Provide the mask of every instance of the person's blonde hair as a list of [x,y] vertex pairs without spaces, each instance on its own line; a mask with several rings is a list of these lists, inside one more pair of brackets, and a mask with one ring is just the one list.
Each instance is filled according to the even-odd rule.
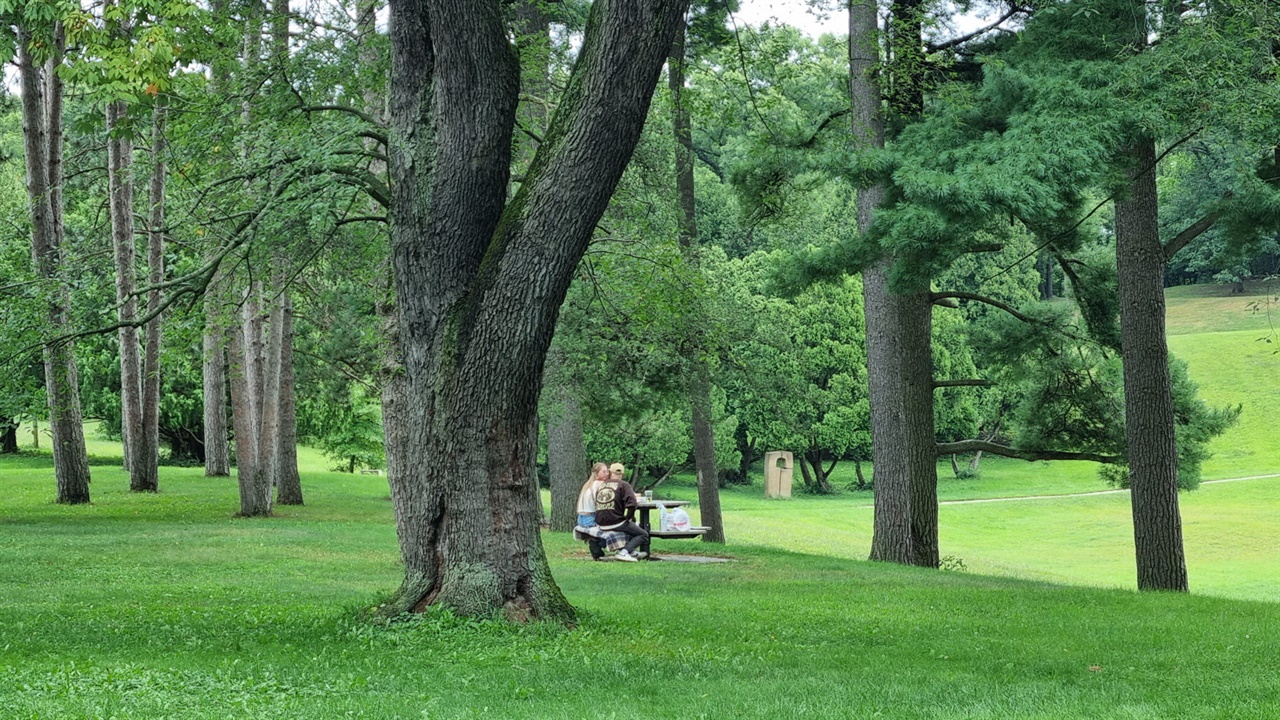
[[608,469],[607,463],[602,462],[598,462],[593,465],[589,474],[586,480],[586,484],[592,482],[600,469]]

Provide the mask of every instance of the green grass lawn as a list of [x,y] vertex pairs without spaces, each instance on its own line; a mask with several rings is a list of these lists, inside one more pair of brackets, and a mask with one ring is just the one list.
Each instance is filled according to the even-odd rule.
[[[89,430],[94,504],[69,508],[52,503],[53,477],[48,456],[0,457],[0,720],[39,718],[862,718],[1278,718],[1280,707],[1280,477],[1205,485],[1180,497],[1192,596],[1134,593],[1133,541],[1127,493],[1028,498],[1105,491],[1091,463],[1035,463],[986,457],[980,479],[955,480],[946,461],[938,466],[942,555],[965,572],[921,570],[866,562],[873,522],[870,492],[766,501],[759,485],[729,488],[721,495],[729,546],[709,547],[687,541],[655,541],[655,550],[729,555],[730,564],[590,563],[583,546],[558,533],[542,534],[556,579],[581,616],[578,628],[458,620],[437,612],[386,627],[359,618],[399,583],[398,554],[385,478],[331,473],[319,452],[299,448],[307,506],[281,509],[274,519],[238,519],[235,480],[204,478],[199,469],[164,467],[160,495],[129,494],[117,444]],[[1258,339],[1268,331],[1258,315],[1227,315],[1249,300],[1212,289],[1169,291],[1170,342],[1211,404],[1244,403],[1240,424],[1215,441],[1205,479],[1280,473],[1280,357]],[[659,488],[659,495],[695,499],[690,479],[678,477]],[[853,467],[844,463],[834,476],[837,486],[853,481]]]
[[[590,563],[583,547],[560,534],[543,533],[557,581],[581,614],[577,629],[464,621],[436,613],[388,628],[358,620],[356,611],[398,584],[397,552],[384,478],[308,470],[304,475],[308,504],[266,520],[237,519],[234,480],[203,478],[196,469],[163,468],[160,495],[130,495],[123,472],[95,466],[93,506],[65,507],[50,503],[52,480],[47,458],[0,459],[5,495],[0,528],[0,711],[4,718],[580,718],[584,717],[1203,718],[1274,718],[1280,710],[1274,659],[1280,655],[1280,604],[1208,596],[1154,595],[997,577],[991,571],[1068,579],[1101,547],[1125,544],[1118,527],[1124,496],[943,506],[944,542],[964,555],[972,573],[926,571],[855,560],[845,536],[809,533],[808,525],[866,527],[870,511],[833,505],[831,497],[769,502],[745,492],[725,493],[732,563],[715,565]],[[1279,482],[1251,481],[1206,487],[1185,504],[1193,584],[1198,591],[1210,581],[1197,559],[1205,552],[1240,553],[1236,537],[1222,534],[1247,508],[1275,507]],[[978,563],[979,549],[998,546],[1021,559],[1019,568],[989,568]],[[1227,569],[1275,592],[1263,561]],[[1037,516],[1034,509],[1063,501],[1073,505]],[[667,545],[698,552],[696,543]]]

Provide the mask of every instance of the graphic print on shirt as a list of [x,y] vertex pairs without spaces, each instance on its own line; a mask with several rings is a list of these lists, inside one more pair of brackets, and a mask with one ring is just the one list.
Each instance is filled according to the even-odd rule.
[[595,492],[595,497],[597,509],[603,509],[612,507],[618,494],[619,484],[610,482],[602,484]]

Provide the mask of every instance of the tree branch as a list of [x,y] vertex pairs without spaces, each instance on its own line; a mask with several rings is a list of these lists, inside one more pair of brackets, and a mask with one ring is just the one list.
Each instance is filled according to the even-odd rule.
[[371,115],[355,108],[339,105],[319,105],[317,106],[299,106],[295,108],[302,112],[316,112],[333,111],[349,113],[358,117],[371,125],[378,127],[386,127]]
[[1165,262],[1171,261],[1176,254],[1215,224],[1220,214],[1216,211],[1210,213],[1185,229],[1163,246]]
[[962,299],[980,302],[1002,310],[1025,323],[1034,324],[1039,321],[1019,311],[1007,304],[993,298],[972,293],[955,291],[951,292],[933,293],[931,297],[934,304],[945,304],[941,302],[950,299]]
[[933,53],[948,49],[957,46],[997,28],[1010,18],[1027,9],[1015,5],[996,21],[965,35],[936,44],[926,44],[926,52]]
[[723,170],[706,149],[701,149],[695,145],[693,148],[694,155],[705,164],[721,181],[725,181],[725,175]]
[[936,448],[937,457],[954,453],[969,453],[980,451],[1002,456],[1030,461],[1045,460],[1075,460],[1092,461],[1107,464],[1119,464],[1124,462],[1124,457],[1084,452],[1075,452],[1044,450],[1024,450],[986,441],[974,439],[948,443],[937,443]]
[[934,380],[932,384],[933,388],[954,387],[987,387],[994,386],[993,382],[989,380],[973,378],[975,379]]

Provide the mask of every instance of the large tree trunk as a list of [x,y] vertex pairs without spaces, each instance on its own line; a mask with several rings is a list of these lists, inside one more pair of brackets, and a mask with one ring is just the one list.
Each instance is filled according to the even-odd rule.
[[[47,46],[51,51],[51,57],[43,71],[29,52],[29,44],[36,40],[20,26],[18,36],[27,189],[32,227],[32,249],[33,263],[39,276],[53,287],[46,308],[46,324],[50,336],[55,337],[69,332],[68,311],[70,300],[66,284],[60,279],[61,245],[63,232],[61,191],[63,142],[61,126],[62,108],[62,83],[56,72],[65,48],[63,32],[59,25]],[[90,502],[90,474],[83,432],[76,363],[70,343],[59,343],[42,349],[57,488],[56,500],[60,503],[75,504]]]
[[1115,203],[1117,267],[1119,290],[1126,415],[1126,434],[1131,480],[1131,496],[1139,590],[1188,590],[1177,489],[1178,471],[1172,396],[1166,337],[1163,279],[1166,264],[1164,250],[1159,238],[1154,142],[1147,138],[1128,147],[1133,182],[1128,197]]
[[[875,475],[875,517],[870,559],[938,567],[937,533],[936,468],[931,355],[931,300],[927,290],[905,291],[890,288],[889,275],[895,259],[887,255],[863,271],[869,392]],[[859,150],[885,146],[881,91],[876,79],[881,67],[875,3],[856,0],[850,3],[850,73],[854,143]],[[898,70],[889,93],[893,108],[908,118],[918,113],[922,101],[915,55],[919,53],[920,27],[917,2],[894,2],[894,62]],[[865,235],[884,196],[884,188],[876,186],[858,192],[858,231]]]
[[[691,422],[701,524],[709,529],[702,537],[703,542],[725,543],[719,493],[719,481],[715,453],[714,428],[711,415],[712,411],[710,371],[705,358],[706,342],[703,330],[706,320],[701,304],[695,300],[687,316],[683,351],[691,412]],[[698,269],[695,185],[690,113],[684,97],[686,57],[685,46],[685,27],[683,21],[676,30],[668,57],[668,84],[672,99],[676,188],[681,208],[679,237],[686,264]]]
[[500,3],[396,0],[390,5],[393,55],[391,173],[395,185],[393,243],[406,384],[405,467],[390,483],[406,576],[394,608],[415,609],[441,603],[466,616],[503,612],[508,618],[570,621],[575,615],[551,577],[539,536],[536,503],[537,400],[543,366],[560,306],[595,227],[638,140],[661,64],[684,4],[678,0],[599,0],[592,7],[580,53],[561,105],[521,187],[509,204],[505,203],[520,69],[504,28]]
[[[931,355],[931,301],[928,292],[898,293],[888,289],[888,262],[881,262],[864,274],[864,301],[866,309],[869,398],[871,409],[876,514],[871,558],[931,567],[938,567],[936,486],[937,478]],[[904,527],[909,529],[909,540],[903,540]]]
[[570,531],[576,524],[576,508],[578,493],[589,471],[584,440],[581,404],[576,388],[563,372],[564,352],[553,346],[549,352],[546,374],[548,380],[543,390],[550,389],[557,406],[546,419],[548,448],[547,452],[551,490],[550,530],[562,532]]
[[293,309],[291,296],[286,290],[281,297],[281,345],[279,361],[279,426],[277,436],[277,503],[283,505],[303,505],[303,495],[297,463],[297,434],[295,378],[293,364]]
[[166,165],[164,158],[166,150],[165,133],[165,105],[158,99],[154,109],[152,140],[153,167],[149,191],[150,212],[148,238],[148,282],[151,288],[147,295],[147,311],[149,318],[145,326],[145,351],[143,359],[142,412],[143,467],[142,472],[151,491],[158,491],[159,410],[161,379],[160,357],[162,338],[162,319],[159,309],[161,301],[159,286],[165,275],[164,248]]

